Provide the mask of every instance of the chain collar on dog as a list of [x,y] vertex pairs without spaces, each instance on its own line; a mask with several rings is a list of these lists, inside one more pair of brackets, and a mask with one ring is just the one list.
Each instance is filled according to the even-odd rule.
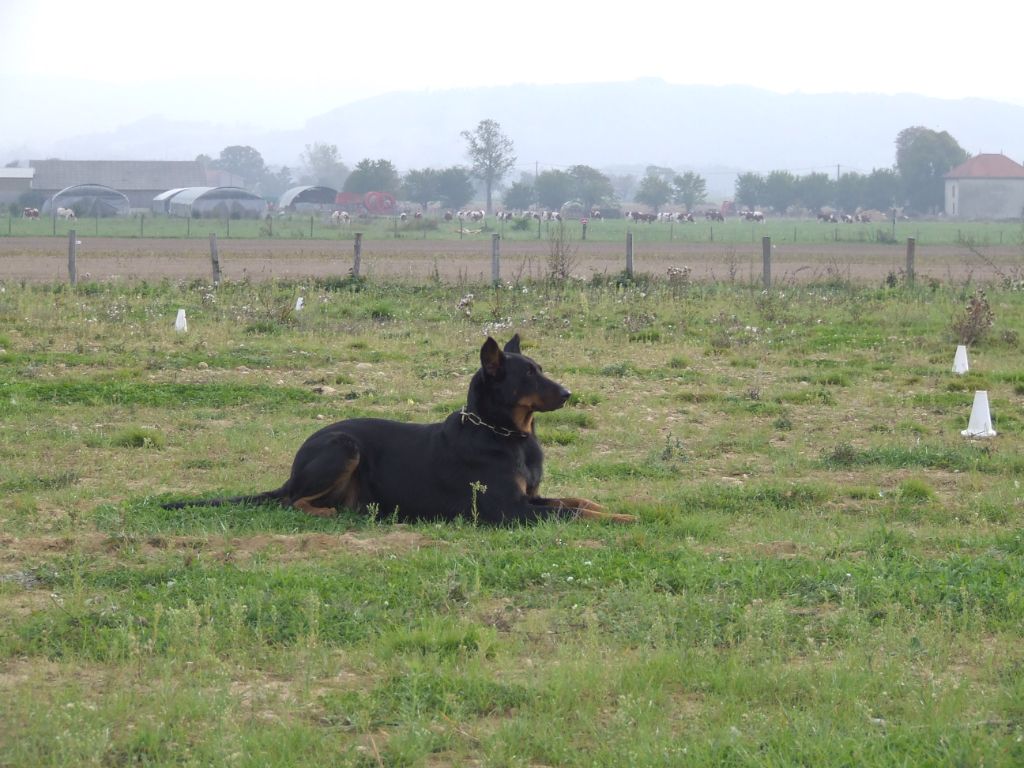
[[516,437],[527,438],[530,434],[517,430],[513,430],[502,427],[496,427],[485,422],[478,416],[474,413],[467,411],[464,407],[460,410],[461,420],[464,424],[467,420],[472,424],[488,428],[496,434],[503,437]]

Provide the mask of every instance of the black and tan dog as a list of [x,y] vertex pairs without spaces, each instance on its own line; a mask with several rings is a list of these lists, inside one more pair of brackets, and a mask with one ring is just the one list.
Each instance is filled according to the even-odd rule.
[[373,418],[349,419],[328,426],[311,435],[296,453],[289,479],[280,488],[257,495],[167,504],[168,508],[277,501],[316,516],[332,516],[337,508],[364,509],[373,506],[381,516],[395,515],[400,520],[472,518],[495,524],[525,523],[551,517],[636,522],[635,516],[605,513],[599,504],[582,498],[547,498],[539,495],[544,456],[534,429],[534,413],[560,409],[571,396],[568,389],[545,376],[537,362],[521,353],[518,333],[502,349],[489,337],[480,350],[481,366],[470,382],[466,406],[437,424],[413,424]]

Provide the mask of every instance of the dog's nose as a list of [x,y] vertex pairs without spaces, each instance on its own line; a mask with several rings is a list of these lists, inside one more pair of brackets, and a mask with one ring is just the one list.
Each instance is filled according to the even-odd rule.
[[571,393],[568,389],[564,387],[560,387],[559,394],[563,403],[564,403],[571,397]]

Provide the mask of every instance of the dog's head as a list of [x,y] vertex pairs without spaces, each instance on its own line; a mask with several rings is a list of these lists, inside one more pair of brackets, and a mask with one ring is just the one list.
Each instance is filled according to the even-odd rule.
[[509,413],[517,428],[524,432],[530,432],[532,428],[532,413],[539,411],[552,411],[562,407],[572,394],[568,389],[544,375],[541,366],[532,359],[521,352],[519,335],[515,334],[501,350],[493,338],[488,337],[480,351],[483,390],[489,406]]

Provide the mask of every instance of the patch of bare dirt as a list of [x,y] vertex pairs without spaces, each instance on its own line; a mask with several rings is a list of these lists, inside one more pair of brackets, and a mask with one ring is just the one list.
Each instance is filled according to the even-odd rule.
[[170,551],[183,551],[208,554],[224,560],[247,560],[258,552],[283,563],[332,552],[374,555],[385,553],[404,553],[427,547],[440,546],[444,543],[430,538],[420,533],[399,529],[376,535],[357,534],[349,532],[341,534],[314,533],[289,535],[281,534],[262,534],[234,537],[200,537],[153,535],[148,537],[116,536],[93,532],[66,536],[51,536],[18,538],[10,535],[0,535],[0,549],[3,553],[0,563],[16,563],[60,553],[112,554],[121,551],[130,551],[145,556]]

